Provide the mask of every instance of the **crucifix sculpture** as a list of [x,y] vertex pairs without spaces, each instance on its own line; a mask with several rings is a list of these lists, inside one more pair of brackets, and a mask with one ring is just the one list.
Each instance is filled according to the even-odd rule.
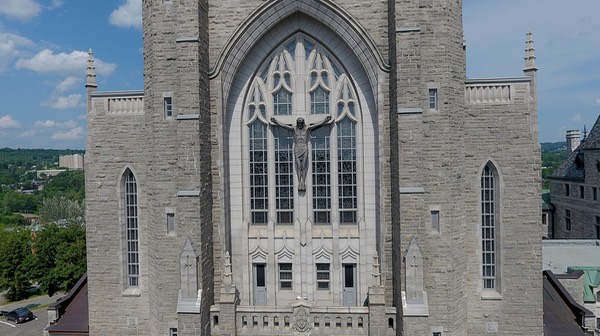
[[306,125],[303,118],[297,118],[296,125],[283,123],[278,120],[274,117],[271,117],[271,124],[285,128],[293,132],[293,139],[294,143],[293,148],[297,175],[299,183],[298,191],[306,191],[306,183],[305,185],[308,160],[308,144],[310,137],[310,133],[311,131],[320,127],[331,120],[331,116],[328,116],[317,123]]

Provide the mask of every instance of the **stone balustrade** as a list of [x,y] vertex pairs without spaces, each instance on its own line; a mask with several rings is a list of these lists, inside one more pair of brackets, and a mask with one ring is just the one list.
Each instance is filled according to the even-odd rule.
[[[292,335],[297,333],[309,335],[369,335],[369,307],[312,307],[307,315],[300,315],[290,307],[252,306],[237,306],[235,321],[237,335]],[[219,322],[220,312],[218,307],[213,306],[211,310],[211,329],[214,335],[221,335]],[[395,335],[395,309],[390,309],[386,313],[386,322],[388,326],[388,335]]]
[[94,92],[91,96],[91,101],[92,111],[100,115],[106,114],[111,115],[138,115],[144,113],[144,95],[143,91],[126,91],[122,92]]
[[529,77],[519,77],[517,78],[511,78],[479,79],[467,80],[465,88],[465,102],[468,104],[495,104],[510,103],[514,102],[516,91],[516,85],[529,82],[530,81]]

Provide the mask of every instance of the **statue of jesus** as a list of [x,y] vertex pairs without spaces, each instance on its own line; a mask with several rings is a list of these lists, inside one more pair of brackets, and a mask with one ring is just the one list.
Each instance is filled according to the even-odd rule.
[[331,120],[331,116],[328,116],[317,123],[306,125],[304,119],[300,117],[296,120],[296,125],[282,123],[274,117],[271,117],[271,124],[280,126],[294,132],[293,133],[293,137],[294,143],[293,147],[296,166],[296,170],[299,183],[298,191],[306,191],[306,183],[305,185],[308,160],[308,142],[310,138],[310,133],[311,131],[320,127]]

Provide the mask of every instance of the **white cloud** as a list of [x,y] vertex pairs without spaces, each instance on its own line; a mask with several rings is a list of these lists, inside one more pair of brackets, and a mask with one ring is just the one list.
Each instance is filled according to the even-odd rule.
[[576,123],[580,123],[582,120],[582,118],[581,114],[577,114],[579,113],[572,115],[571,120],[572,122]]
[[[29,59],[19,59],[16,63],[16,67],[20,69],[28,69],[37,72],[43,73],[78,74],[85,73],[87,67],[88,51],[73,51],[70,53],[61,52],[56,54],[52,51],[48,49],[44,49]],[[96,73],[105,76],[111,75],[116,70],[116,65],[111,63],[106,63],[96,58],[94,62],[96,69]]]
[[72,120],[69,120],[65,122],[60,125],[67,128],[74,128],[78,126],[78,123]]
[[109,20],[110,23],[116,26],[128,28],[129,26],[136,29],[141,30],[142,22],[142,0],[126,0],[126,3],[122,5],[111,13]]
[[10,64],[22,53],[21,48],[33,45],[33,42],[30,40],[21,36],[15,34],[3,32],[0,31],[0,72],[5,71]]
[[31,138],[37,134],[37,130],[31,129],[26,131],[19,134],[20,139],[21,138]]
[[79,125],[76,121],[70,120],[68,120],[63,123],[58,122],[51,120],[47,120],[45,121],[36,121],[34,124],[35,127],[42,128],[59,128],[72,129],[78,127]]
[[50,128],[58,126],[56,125],[58,124],[54,121],[48,120],[44,121],[36,121],[34,124],[34,126],[39,127]]
[[59,92],[63,92],[65,91],[72,90],[78,87],[79,84],[83,81],[82,77],[70,76],[66,78],[56,86],[56,90]]
[[62,0],[52,0],[51,4],[49,6],[50,9],[53,9],[61,7],[64,3]]
[[81,127],[76,127],[64,132],[58,132],[54,133],[51,137],[51,139],[56,140],[70,140],[79,139],[83,137],[83,128]]
[[596,99],[595,102],[595,104],[600,106],[600,99]]
[[2,117],[0,117],[0,128],[16,128],[20,126],[19,122],[13,119],[11,115],[6,115]]
[[72,95],[65,96],[53,97],[48,101],[43,103],[42,105],[48,107],[56,109],[67,109],[76,107],[81,106],[82,96],[81,94],[70,94]]
[[38,15],[41,11],[41,5],[37,1],[31,0],[0,0],[0,14],[3,14],[7,16],[16,18],[22,20],[27,20],[32,18]]

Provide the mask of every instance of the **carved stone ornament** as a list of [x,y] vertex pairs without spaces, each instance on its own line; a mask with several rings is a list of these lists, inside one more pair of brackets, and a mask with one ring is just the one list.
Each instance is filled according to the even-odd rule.
[[293,312],[294,322],[291,328],[295,331],[299,333],[305,333],[311,330],[312,328],[309,321],[310,315],[310,305],[307,301],[303,300],[299,300],[292,305],[294,313]]

